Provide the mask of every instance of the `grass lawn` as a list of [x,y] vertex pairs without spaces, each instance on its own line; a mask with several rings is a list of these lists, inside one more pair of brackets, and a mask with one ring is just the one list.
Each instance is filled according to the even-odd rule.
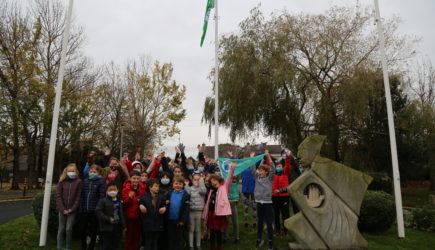
[[[39,227],[37,226],[33,215],[29,215],[0,226],[0,249],[56,249],[56,240],[48,237],[47,246],[43,248],[38,248],[39,238]],[[434,249],[435,243],[435,233],[423,232],[411,229],[406,229],[406,238],[401,240],[397,238],[396,228],[392,227],[387,233],[380,235],[375,235],[363,234],[369,243],[369,249],[417,249],[421,250],[428,249]],[[241,239],[238,245],[234,244],[230,239],[224,246],[224,250],[232,250],[241,249],[246,250],[255,249],[255,243],[256,235],[255,230],[251,229],[247,230],[241,227]],[[285,249],[287,243],[291,238],[280,237],[275,240],[275,246],[279,249]],[[79,241],[75,240],[73,244],[73,249],[80,249]],[[203,249],[208,249],[206,244]]]

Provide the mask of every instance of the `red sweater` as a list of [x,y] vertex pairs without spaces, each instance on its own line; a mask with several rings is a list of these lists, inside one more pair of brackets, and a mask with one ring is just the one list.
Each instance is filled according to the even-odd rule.
[[[132,185],[130,180],[127,180],[124,184],[124,186],[122,190],[122,197],[126,219],[140,219],[139,204],[139,200],[145,193],[145,187],[142,182],[139,181],[137,190],[133,189]],[[130,198],[129,195],[130,192],[133,192],[133,198]]]
[[285,193],[275,193],[276,190],[281,190],[279,189],[286,188],[289,184],[289,178],[291,167],[291,161],[289,156],[287,156],[285,160],[285,164],[283,172],[281,175],[275,174],[274,179],[272,183],[272,196],[289,196],[287,192]]

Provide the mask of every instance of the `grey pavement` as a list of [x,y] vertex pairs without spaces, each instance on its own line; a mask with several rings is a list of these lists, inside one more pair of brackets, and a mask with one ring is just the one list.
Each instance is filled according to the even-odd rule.
[[16,219],[23,216],[31,214],[33,212],[32,207],[32,200],[24,200],[18,201],[6,201],[0,202],[0,225],[4,224],[8,222]]

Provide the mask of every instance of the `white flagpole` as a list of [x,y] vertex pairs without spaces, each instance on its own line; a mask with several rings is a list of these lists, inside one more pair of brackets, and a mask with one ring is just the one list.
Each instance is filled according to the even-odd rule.
[[69,6],[67,11],[65,27],[63,36],[62,45],[61,57],[56,88],[55,102],[54,107],[50,139],[49,152],[47,167],[44,196],[42,217],[41,224],[40,239],[39,246],[45,246],[46,244],[47,229],[49,216],[50,201],[52,181],[53,167],[54,163],[55,151],[57,136],[59,114],[60,104],[62,92],[62,87],[64,75],[65,62],[66,58],[67,47],[69,36],[72,12],[73,6],[73,0],[69,0]]
[[391,98],[389,78],[388,73],[385,49],[385,40],[383,30],[383,26],[382,21],[380,16],[379,5],[378,0],[374,0],[375,6],[376,21],[377,25],[379,38],[384,82],[387,110],[389,130],[390,143],[392,162],[394,187],[397,219],[398,235],[399,238],[403,238],[405,237],[403,216],[401,191],[400,182],[400,174],[398,164],[397,149],[396,142],[395,129],[392,106],[392,102]]
[[215,32],[215,151],[215,159],[217,160],[219,156],[219,149],[218,151],[219,143],[219,116],[218,112],[219,108],[219,87],[218,89],[219,83],[219,66],[218,51],[219,47],[218,26],[218,18],[219,20],[218,11],[218,0],[215,0]]

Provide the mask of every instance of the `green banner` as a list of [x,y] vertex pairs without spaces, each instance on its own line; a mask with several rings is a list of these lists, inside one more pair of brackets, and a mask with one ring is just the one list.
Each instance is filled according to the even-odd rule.
[[218,159],[219,163],[219,167],[222,175],[224,179],[226,179],[228,175],[228,173],[231,167],[232,162],[236,162],[237,164],[235,169],[234,176],[238,175],[248,168],[260,161],[262,161],[265,155],[266,154],[262,154],[257,156],[248,158],[240,159],[236,159],[220,158]]
[[200,46],[202,47],[205,37],[207,30],[208,23],[210,14],[212,8],[214,8],[214,0],[207,0],[207,3],[205,15],[203,27],[203,33],[201,37],[201,39]]

